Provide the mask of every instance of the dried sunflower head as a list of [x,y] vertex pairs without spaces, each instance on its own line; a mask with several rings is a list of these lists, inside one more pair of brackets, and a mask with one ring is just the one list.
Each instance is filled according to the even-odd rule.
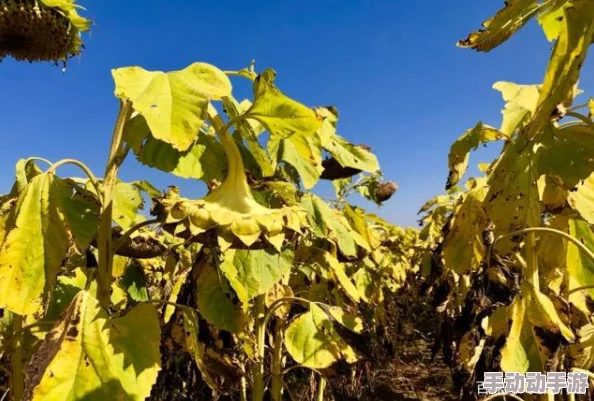
[[19,62],[25,60],[30,62],[43,61],[64,61],[79,54],[83,45],[80,34],[90,29],[90,21],[80,16],[77,11],[81,7],[74,4],[74,0],[0,0],[0,61],[9,55]]

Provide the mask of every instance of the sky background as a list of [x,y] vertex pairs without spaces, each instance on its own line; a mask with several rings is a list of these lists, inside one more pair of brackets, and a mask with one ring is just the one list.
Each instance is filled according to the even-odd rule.
[[[480,121],[499,127],[503,103],[499,93],[491,88],[493,83],[501,80],[529,84],[541,83],[551,47],[535,22],[531,24],[503,46],[487,54],[456,48],[455,43],[503,5],[503,1],[399,1],[395,0],[208,1],[104,0],[95,2],[78,0],[88,11],[84,13],[97,24],[84,39],[87,48],[82,57],[70,60],[65,72],[49,63],[28,64],[5,60],[0,66],[0,114],[1,118],[0,175],[0,193],[8,192],[14,179],[14,165],[20,157],[41,156],[54,161],[68,157],[82,160],[100,177],[103,172],[119,102],[113,96],[112,68],[137,65],[149,70],[179,70],[196,61],[208,62],[228,71],[246,67],[253,58],[258,71],[270,66],[277,71],[277,84],[284,93],[310,106],[335,105],[340,112],[339,133],[353,142],[370,145],[378,157],[385,177],[397,181],[400,190],[380,209],[368,202],[355,201],[392,222],[406,226],[416,226],[418,210],[425,200],[443,192],[447,176],[447,157],[451,143],[466,130]],[[141,165],[130,159],[124,165],[120,175],[123,180],[149,179],[161,190],[172,184],[182,186],[182,196],[199,197],[205,187],[200,183],[179,179]],[[496,156],[497,147],[489,147],[471,155],[471,168]],[[582,73],[581,88],[591,94],[593,84],[592,63],[587,63]],[[329,194],[329,185],[321,185],[314,190],[323,195]],[[65,169],[58,174],[71,174],[73,170]]]

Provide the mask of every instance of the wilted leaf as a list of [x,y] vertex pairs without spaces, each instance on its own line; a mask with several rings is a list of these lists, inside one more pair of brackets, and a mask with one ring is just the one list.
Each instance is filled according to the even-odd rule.
[[111,70],[116,85],[115,94],[121,99],[127,99],[131,101],[135,110],[141,114],[146,120],[153,137],[171,145],[177,150],[185,151],[192,145],[205,118],[209,101],[214,100],[219,100],[231,94],[231,84],[225,73],[210,64],[202,63],[195,63],[182,70],[166,73],[159,71],[147,71],[139,67],[128,67]]
[[489,142],[507,138],[506,135],[491,127],[483,124],[479,122],[475,127],[467,131],[452,144],[448,158],[448,162],[450,170],[446,186],[446,190],[457,184],[464,175],[468,166],[469,158],[469,151],[477,149],[479,145]]
[[68,400],[101,401],[112,399],[143,401],[148,396],[160,370],[160,329],[156,312],[152,305],[142,304],[135,307],[122,317],[110,319],[98,302],[85,291],[81,291],[75,298],[34,355],[26,369],[27,383],[25,399],[35,401],[59,401]]
[[458,42],[458,46],[462,47],[471,48],[480,51],[489,51],[498,46],[507,40],[528,22],[539,10],[539,5],[537,0],[508,0],[505,7],[492,17],[483,23],[483,29],[473,32],[465,39]]
[[200,267],[196,281],[196,301],[199,312],[207,321],[216,327],[234,333],[238,333],[242,331],[246,323],[246,317],[242,312],[223,291],[217,269],[207,263],[203,263]]
[[36,313],[40,306],[44,290],[53,287],[62,261],[66,255],[69,241],[69,235],[60,211],[60,186],[54,174],[42,174],[34,177],[23,189],[19,195],[17,204],[11,215],[13,220],[12,228],[6,237],[0,249],[0,306],[22,315]]
[[[326,312],[317,305],[312,303],[309,311],[296,317],[289,325],[285,332],[285,343],[287,351],[296,362],[303,366],[315,369],[323,369],[340,360],[344,360],[349,363],[354,363],[359,359],[355,350],[342,339],[334,328],[333,323]],[[360,327],[355,324],[350,324],[351,327],[344,326],[352,330]],[[343,319],[339,320],[335,317],[338,322],[344,324],[347,320]],[[357,320],[350,319],[353,323]]]
[[220,269],[227,279],[245,308],[246,308],[249,301],[259,295],[264,294],[290,272],[293,259],[293,251],[286,250],[279,254],[275,250],[259,249],[251,250],[228,250],[224,254]]
[[132,118],[126,128],[125,137],[126,142],[130,145],[140,163],[168,172],[180,177],[207,180],[215,179],[222,180],[224,176],[224,172],[227,167],[227,160],[221,144],[214,137],[196,131],[194,141],[187,150],[179,151],[170,144],[152,137],[145,120],[140,114]]

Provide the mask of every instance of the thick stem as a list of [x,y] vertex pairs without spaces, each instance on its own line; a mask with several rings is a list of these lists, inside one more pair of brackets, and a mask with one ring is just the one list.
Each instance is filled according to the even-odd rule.
[[240,401],[247,401],[247,381],[245,375],[242,375],[242,376],[240,380],[241,389],[240,394]]
[[11,377],[11,383],[12,399],[15,401],[22,401],[24,393],[24,379],[23,356],[23,351],[22,347],[23,337],[22,327],[23,323],[23,318],[21,315],[13,314],[12,331],[16,336],[15,340],[13,344],[14,348],[11,357],[12,372]]
[[324,399],[324,392],[326,384],[326,380],[324,377],[320,376],[318,382],[317,397],[317,401],[323,401]]
[[255,327],[257,342],[257,360],[253,368],[253,372],[254,382],[252,392],[252,401],[263,401],[264,395],[264,377],[265,337],[266,333],[265,318],[265,295],[260,295],[255,298],[255,304],[254,308],[255,316]]
[[97,243],[99,256],[98,265],[98,298],[102,306],[109,311],[110,302],[113,261],[112,226],[113,200],[114,189],[117,181],[117,173],[125,155],[125,147],[123,143],[123,136],[125,127],[131,116],[133,110],[131,102],[125,100],[121,102],[119,114],[115,126],[103,184],[102,209]]
[[272,401],[282,401],[282,393],[283,389],[282,378],[283,363],[282,359],[283,353],[283,336],[282,323],[280,319],[277,319],[274,335],[273,354],[272,358],[271,371],[272,378],[271,379],[271,397]]

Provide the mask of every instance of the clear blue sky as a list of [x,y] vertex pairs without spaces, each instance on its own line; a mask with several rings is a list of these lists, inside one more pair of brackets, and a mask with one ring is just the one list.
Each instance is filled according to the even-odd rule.
[[[207,1],[104,0],[93,2],[80,0],[97,25],[85,39],[87,48],[82,57],[70,61],[66,72],[49,64],[25,64],[7,60],[0,65],[0,114],[2,121],[0,156],[0,191],[7,192],[13,180],[14,163],[21,157],[41,156],[54,160],[67,157],[77,158],[88,164],[98,175],[102,175],[118,103],[114,97],[110,68],[139,64],[147,69],[176,70],[196,61],[210,62],[224,69],[240,69],[255,59],[257,68],[272,67],[278,71],[278,84],[285,93],[309,105],[336,105],[341,113],[340,133],[355,143],[364,142],[372,147],[378,156],[385,176],[398,182],[400,190],[378,213],[400,225],[416,225],[416,211],[425,200],[443,191],[447,175],[447,156],[450,144],[465,130],[480,120],[499,127],[502,103],[499,93],[490,88],[495,81],[506,80],[527,84],[540,83],[551,46],[534,23],[501,48],[487,54],[456,48],[455,43],[502,5],[503,1],[458,0],[454,1],[337,0],[291,1]],[[125,164],[121,176],[124,180],[151,179],[160,189],[172,184],[182,185],[185,195],[198,195],[204,186],[168,176],[130,161]],[[587,91],[592,88],[592,68],[589,62],[583,73],[581,87]],[[486,149],[471,158],[472,167],[494,155],[494,150]],[[378,212],[376,206],[366,203],[370,210]],[[321,186],[322,194],[329,188]]]

